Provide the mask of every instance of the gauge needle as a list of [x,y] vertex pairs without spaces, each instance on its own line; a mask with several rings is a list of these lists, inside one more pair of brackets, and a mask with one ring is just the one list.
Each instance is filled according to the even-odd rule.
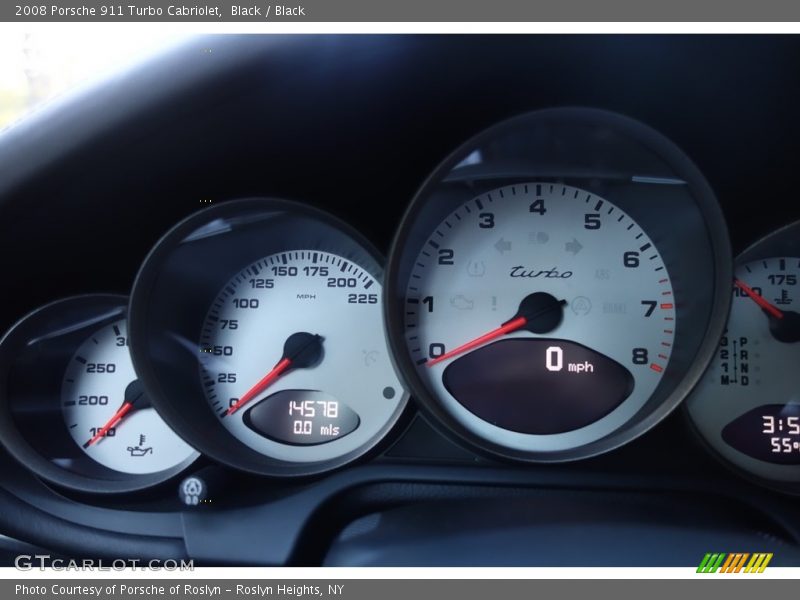
[[734,279],[734,284],[738,287],[760,307],[773,317],[777,319],[784,319],[784,313],[779,309],[768,301],[745,283],[738,279]]
[[760,307],[765,311],[769,319],[769,327],[771,335],[778,341],[784,343],[795,343],[800,342],[800,314],[794,311],[782,311],[764,298],[754,290],[738,279],[734,279],[734,284],[738,287]]
[[566,300],[558,300],[551,295],[543,292],[536,292],[525,297],[520,304],[519,310],[511,319],[500,326],[435,358],[428,360],[425,364],[429,367],[478,347],[492,340],[521,329],[527,329],[535,333],[545,333],[551,331],[557,327],[563,317],[563,306],[566,305]]
[[285,342],[281,359],[268,373],[228,408],[227,414],[231,415],[242,406],[257,396],[282,375],[291,370],[299,368],[309,368],[317,365],[322,358],[323,351],[322,344],[323,338],[319,335],[301,332],[290,335]]
[[149,408],[150,404],[145,396],[143,387],[137,379],[127,386],[124,395],[125,400],[120,407],[103,427],[101,427],[93,437],[82,446],[87,448],[105,437],[109,430],[117,426],[128,413],[135,408],[140,409],[145,408]]

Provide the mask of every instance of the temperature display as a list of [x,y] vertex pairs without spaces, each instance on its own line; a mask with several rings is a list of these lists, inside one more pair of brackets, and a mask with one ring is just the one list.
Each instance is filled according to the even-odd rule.
[[209,310],[200,341],[201,374],[208,401],[225,428],[243,443],[268,456],[294,462],[314,462],[357,449],[388,421],[402,399],[401,388],[389,358],[381,322],[380,282],[371,272],[340,255],[314,250],[275,253],[248,266],[225,285]]
[[[800,371],[797,367],[800,356],[800,293],[800,256],[777,256],[739,261],[732,287],[732,305],[726,332],[722,337],[715,359],[687,403],[688,412],[701,434],[727,461],[769,482],[799,482],[800,478],[800,405],[798,398]],[[789,229],[774,235],[798,239]],[[755,245],[757,253],[767,252]]]
[[772,404],[758,407],[742,415],[727,425],[722,432],[722,437],[725,442],[737,450],[756,459],[778,464],[800,465],[800,404]]

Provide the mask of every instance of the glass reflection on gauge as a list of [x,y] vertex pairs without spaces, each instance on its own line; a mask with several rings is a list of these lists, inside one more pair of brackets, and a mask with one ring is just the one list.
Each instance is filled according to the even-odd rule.
[[[632,217],[607,199],[582,188],[556,183],[529,182],[490,189],[455,209],[437,224],[409,267],[403,319],[406,345],[421,380],[465,423],[491,434],[484,425],[502,429],[506,444],[544,452],[559,452],[599,439],[624,425],[650,398],[668,368],[678,326],[671,275],[655,243]],[[531,230],[548,236],[547,243],[528,244]],[[467,310],[451,300],[460,296],[471,304]],[[477,264],[480,269],[470,276],[469,269]]]
[[86,492],[105,493],[134,491],[164,482],[182,472],[198,457],[198,453],[171,430],[152,407],[135,373],[129,352],[126,325],[127,298],[113,295],[84,295],[57,301],[31,313],[16,324],[0,342],[0,439],[11,454],[42,478],[64,487]]
[[87,338],[75,352],[70,360],[64,375],[61,397],[65,424],[74,441],[89,457],[110,469],[124,473],[141,474],[158,472],[175,467],[193,455],[195,451],[174,433],[156,413],[135,374],[128,350],[126,321],[122,319],[106,325]]
[[354,460],[374,448],[398,421],[409,398],[394,369],[385,337],[381,307],[382,269],[379,255],[362,236],[341,221],[312,207],[283,200],[255,198],[230,201],[198,212],[168,232],[144,263],[134,286],[131,305],[131,346],[134,364],[154,403],[171,426],[206,455],[236,468],[269,476],[298,476],[326,472]]
[[730,251],[723,217],[712,191],[697,168],[669,140],[642,124],[612,113],[588,109],[550,109],[523,115],[498,124],[475,136],[444,161],[420,188],[396,234],[387,269],[385,307],[389,338],[396,360],[417,401],[450,433],[490,454],[525,461],[563,461],[588,457],[613,449],[645,432],[678,405],[705,368],[724,326],[731,269]]
[[726,425],[721,432],[722,440],[736,450],[752,458],[774,464],[789,465],[800,465],[800,404],[763,404],[741,415]]
[[738,258],[732,292],[733,300],[727,327],[711,366],[686,403],[688,413],[697,430],[723,460],[760,482],[794,491],[800,490],[800,337],[800,246],[797,241],[800,225],[796,224],[779,231],[756,243]]
[[200,339],[201,377],[206,398],[228,431],[255,450],[289,461],[312,460],[328,451],[312,447],[341,440],[357,431],[362,421],[371,425],[388,419],[395,408],[396,399],[402,396],[401,387],[386,352],[379,301],[381,287],[375,276],[351,260],[334,253],[317,250],[295,250],[273,254],[244,267],[225,284],[213,302],[203,323]]

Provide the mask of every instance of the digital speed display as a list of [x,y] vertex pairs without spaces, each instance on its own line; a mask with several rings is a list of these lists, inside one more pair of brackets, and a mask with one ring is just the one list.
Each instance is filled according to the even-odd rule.
[[[553,434],[580,428],[598,420],[619,406],[634,390],[634,378],[629,370],[614,360],[583,345],[565,340],[518,338],[496,342],[458,358],[445,369],[443,379],[445,387],[467,409],[488,422],[507,429],[532,434]],[[590,396],[593,402],[585,402]]]
[[758,407],[742,415],[727,425],[722,431],[722,439],[733,448],[753,458],[781,465],[800,465],[800,404],[771,404]]

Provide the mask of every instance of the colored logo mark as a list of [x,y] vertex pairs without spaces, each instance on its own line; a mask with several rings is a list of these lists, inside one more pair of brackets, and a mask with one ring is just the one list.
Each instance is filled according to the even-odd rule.
[[746,573],[763,573],[773,557],[773,553],[706,553],[697,569],[697,573],[737,573],[741,572]]

